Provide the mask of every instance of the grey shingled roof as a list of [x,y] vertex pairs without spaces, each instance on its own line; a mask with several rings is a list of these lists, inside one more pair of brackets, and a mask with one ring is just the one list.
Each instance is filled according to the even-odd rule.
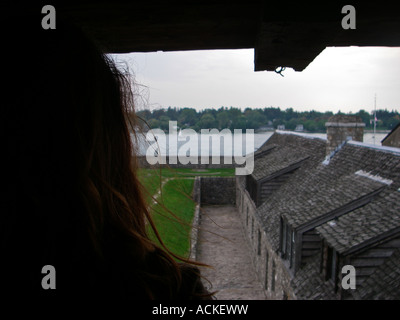
[[[322,139],[314,139],[298,134],[275,133],[266,143],[263,147],[265,148],[270,145],[276,146],[265,158],[273,156],[281,148],[289,152],[295,150],[297,157],[309,157],[301,165],[281,188],[278,192],[273,193],[268,199],[268,201],[261,204],[256,213],[264,228],[274,250],[278,250],[279,240],[279,227],[280,219],[279,210],[290,202],[292,197],[296,196],[296,191],[294,186],[310,177],[315,168],[321,164],[325,157],[325,153],[326,141]],[[262,163],[266,159],[255,159],[255,170]]]
[[362,170],[373,176],[391,181],[391,184],[385,187],[383,191],[369,204],[351,212],[339,218],[334,225],[328,224],[324,224],[316,229],[338,252],[342,253],[362,247],[362,243],[369,243],[385,234],[395,231],[395,229],[400,227],[400,149],[398,153],[383,148],[379,148],[350,143],[343,148],[333,160],[331,164],[333,170],[340,172],[344,171],[347,166],[353,169]]
[[305,160],[308,156],[304,155],[300,152],[296,152],[295,150],[288,148],[284,146],[278,146],[278,147],[271,149],[267,155],[259,158],[258,160],[256,157],[257,165],[254,169],[252,175],[255,180],[259,180],[268,177],[285,169],[293,165],[301,162]]
[[357,287],[357,290],[352,290],[349,292],[353,294],[354,299],[379,300],[396,300],[400,299],[400,253],[400,249],[396,249],[392,255],[388,258],[387,258],[383,264],[376,268],[375,272],[364,282]]
[[[279,251],[279,236],[280,216],[285,215],[292,224],[298,226],[357,199],[379,189],[370,202],[348,212],[335,219],[335,223],[324,223],[315,229],[340,253],[348,254],[367,247],[372,247],[388,235],[395,236],[400,235],[400,151],[357,143],[348,142],[334,156],[327,165],[322,164],[325,156],[325,143],[319,140],[288,134],[275,134],[266,142],[277,145],[266,158],[283,146],[287,149],[295,148],[297,153],[311,155],[279,190],[271,195],[256,211],[274,251]],[[354,299],[392,299],[400,296],[400,249],[396,249],[392,256],[386,259],[352,294]],[[298,299],[334,299],[338,298],[327,283],[321,277],[319,269],[320,252],[308,259],[306,264],[300,268],[292,279],[292,287]],[[259,159],[254,162],[256,167],[263,162]]]
[[307,264],[297,272],[295,277],[291,281],[292,287],[297,299],[302,300],[335,300],[339,298],[337,296],[332,288],[332,284],[325,282],[320,272],[320,268],[321,254],[316,254],[309,259]]
[[315,219],[330,213],[335,210],[339,210],[352,202],[368,195],[385,186],[381,183],[364,177],[359,176],[354,173],[347,175],[337,177],[321,170],[321,174],[313,175],[313,179],[305,181],[305,187],[297,186],[304,190],[286,206],[281,208],[280,212],[287,220],[290,225],[295,228],[313,221]]
[[[270,139],[270,143],[295,149],[303,154],[308,154],[315,152],[280,189],[269,197],[268,202],[264,203],[257,209],[257,213],[273,246],[277,251],[279,244],[279,230],[280,216],[284,214],[297,226],[331,210],[341,206],[382,186],[382,183],[354,174],[360,170],[394,181],[390,186],[384,186],[383,190],[371,203],[348,214],[338,219],[338,223],[344,223],[356,222],[359,218],[359,227],[354,227],[351,236],[355,240],[354,245],[359,245],[366,236],[364,231],[369,226],[371,236],[382,232],[390,227],[390,216],[397,217],[396,213],[400,212],[400,203],[398,199],[400,184],[400,153],[387,152],[378,148],[372,148],[357,144],[348,143],[333,157],[328,165],[322,164],[325,154],[325,142],[317,139],[308,139],[297,135],[281,134],[275,134]],[[374,226],[379,217],[385,217],[385,213],[389,222],[381,222],[381,229]],[[343,242],[341,234],[331,231],[331,238],[335,238],[338,243]],[[359,214],[363,212],[366,214],[373,211],[375,218],[363,219]],[[327,230],[328,223],[320,230]],[[260,160],[256,160],[255,167],[257,167]],[[322,154],[318,148],[322,148]],[[348,226],[346,230],[351,230]]]
[[390,190],[385,190],[376,197],[375,201],[365,206],[351,212],[337,219],[334,224],[326,223],[316,228],[319,234],[327,240],[328,244],[334,248],[340,253],[345,253],[353,248],[361,248],[363,243],[370,242],[400,228],[400,191]]

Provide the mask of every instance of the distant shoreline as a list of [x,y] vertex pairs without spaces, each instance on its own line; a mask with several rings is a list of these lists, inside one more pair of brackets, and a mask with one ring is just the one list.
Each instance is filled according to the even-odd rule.
[[[378,133],[389,133],[392,131],[390,130],[376,130],[375,132]],[[374,131],[375,130],[364,130],[364,133],[374,133]]]

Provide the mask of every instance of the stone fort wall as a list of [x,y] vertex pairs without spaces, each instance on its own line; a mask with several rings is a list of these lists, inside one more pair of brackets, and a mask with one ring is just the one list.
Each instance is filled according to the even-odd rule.
[[267,299],[277,300],[296,299],[295,295],[292,291],[290,283],[290,277],[286,268],[283,264],[282,260],[271,246],[262,227],[261,222],[256,214],[256,208],[248,192],[245,188],[245,176],[238,176],[236,179],[236,203],[246,238],[249,243],[252,250],[251,256],[260,282],[263,284]]

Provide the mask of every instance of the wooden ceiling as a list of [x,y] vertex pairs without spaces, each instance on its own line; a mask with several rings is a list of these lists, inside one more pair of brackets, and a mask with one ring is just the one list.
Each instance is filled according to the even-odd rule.
[[[169,0],[157,1],[90,1],[81,2],[71,1],[64,3],[53,2],[58,16],[62,14],[80,25],[108,53],[197,50],[214,49],[232,49],[255,48],[254,70],[273,70],[279,67],[290,67],[298,71],[304,70],[322,50],[329,46],[400,46],[400,14],[396,1],[384,4],[380,1],[369,2],[346,1],[321,1],[307,4],[303,1],[290,2],[280,1],[173,1]],[[341,23],[343,18],[342,9],[349,2],[356,8],[356,29],[343,30]]]

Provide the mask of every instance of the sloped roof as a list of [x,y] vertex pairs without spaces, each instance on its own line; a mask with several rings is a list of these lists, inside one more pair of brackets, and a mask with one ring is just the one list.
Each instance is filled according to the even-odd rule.
[[332,288],[332,285],[327,284],[323,279],[320,272],[320,268],[321,254],[316,254],[309,259],[307,264],[297,272],[295,277],[291,280],[291,284],[295,295],[297,299],[304,300],[334,300],[339,299]]
[[280,214],[285,217],[290,225],[295,228],[300,227],[331,213],[336,212],[335,216],[343,214],[354,208],[350,205],[359,199],[366,198],[375,193],[385,186],[381,183],[364,177],[359,176],[354,173],[348,175],[336,177],[332,172],[327,172],[326,168],[321,168],[321,174],[316,174],[310,179],[303,182],[299,182],[296,189],[301,191],[291,202],[280,210]]
[[400,151],[396,152],[393,148],[384,148],[364,146],[361,144],[350,143],[344,147],[333,161],[332,166],[337,171],[344,167],[349,166],[353,168],[362,168],[364,172],[368,172],[370,179],[382,180],[388,184],[380,194],[375,197],[374,201],[337,219],[334,224],[324,224],[316,229],[328,242],[333,247],[340,253],[344,253],[362,248],[363,244],[369,244],[385,235],[395,232],[400,232]]
[[392,255],[385,260],[383,264],[376,268],[375,272],[356,288],[358,289],[351,292],[355,299],[376,300],[396,300],[400,299],[400,249],[396,249]]
[[[370,194],[375,191],[382,191],[373,197],[371,202],[359,208],[354,208],[344,215],[336,219],[334,227],[325,222],[318,230],[341,252],[350,248],[391,230],[397,226],[396,220],[400,214],[399,187],[400,189],[400,154],[386,148],[364,146],[362,143],[348,143],[333,157],[328,165],[322,165],[326,145],[317,139],[308,139],[299,135],[283,134],[276,133],[266,143],[282,145],[289,149],[294,147],[306,154],[315,151],[314,156],[307,160],[284,185],[257,209],[257,213],[275,250],[279,247],[279,230],[280,216],[284,215],[293,226],[298,227],[339,208],[344,208],[348,204]],[[377,179],[372,179],[357,173],[361,171],[380,178],[384,181],[393,181],[390,185],[381,182]],[[256,159],[255,168],[262,162]],[[322,152],[317,149],[322,148]]]
[[[296,184],[309,178],[316,167],[320,166],[325,156],[326,139],[312,138],[302,134],[288,134],[285,132],[277,133],[269,138],[262,148],[266,148],[271,145],[278,146],[265,156],[266,159],[272,156],[275,151],[280,155],[279,149],[288,151],[292,154],[295,149],[297,157],[308,157],[295,172],[291,176],[286,183],[281,186],[278,192],[273,193],[268,199],[268,201],[260,205],[256,212],[269,238],[274,250],[277,250],[279,245],[279,231],[280,215],[277,213],[284,207],[288,206],[297,193],[296,188]],[[264,159],[255,159],[255,170],[258,170],[258,166],[268,160]]]
[[400,128],[400,121],[385,137],[385,138],[381,140],[382,143],[393,134],[396,130]]
[[275,150],[271,149],[267,149],[271,152],[266,155],[259,158],[255,157],[255,160],[258,160],[257,165],[254,169],[252,175],[255,180],[259,180],[267,178],[273,175],[278,175],[283,172],[287,169],[301,164],[302,161],[306,160],[309,156],[288,148],[284,146],[279,146]]
[[[359,250],[371,248],[388,239],[400,236],[400,152],[394,148],[372,146],[357,142],[348,142],[338,151],[327,165],[322,164],[324,157],[317,148],[322,148],[325,152],[325,143],[321,144],[320,140],[293,134],[276,133],[266,142],[276,145],[276,150],[283,146],[290,149],[296,146],[296,151],[309,152],[313,150],[317,152],[300,167],[278,191],[274,193],[257,209],[256,213],[265,231],[273,250],[278,251],[279,243],[280,215],[285,216],[292,225],[299,227],[340,208],[344,209],[341,216],[336,219],[325,222],[316,227],[316,232],[341,254],[357,254]],[[350,292],[354,299],[399,299],[400,267],[400,249],[395,249],[393,253],[377,266],[373,273],[357,286],[357,290]],[[331,284],[324,280],[320,271],[321,251],[307,258],[307,263],[300,268],[291,280],[292,288],[297,299],[339,299]],[[347,205],[362,198],[367,199],[373,192],[377,193],[360,206],[352,208]],[[255,167],[259,166],[260,160],[255,160]]]

